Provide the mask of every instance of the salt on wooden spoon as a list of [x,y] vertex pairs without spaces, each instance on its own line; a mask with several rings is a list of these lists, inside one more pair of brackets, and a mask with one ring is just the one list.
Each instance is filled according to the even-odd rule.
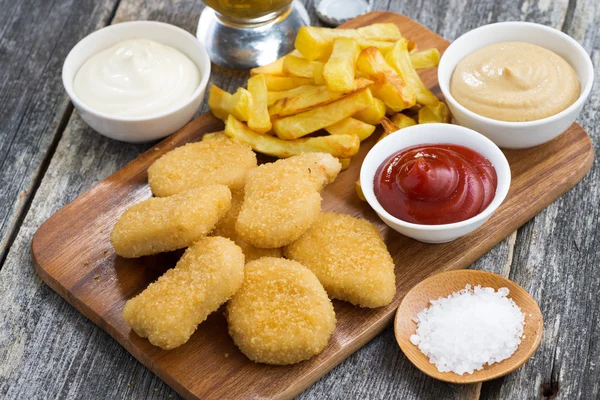
[[[539,307],[534,299],[525,290],[515,283],[499,275],[483,271],[471,270],[458,270],[441,273],[426,279],[411,289],[403,299],[397,311],[394,326],[396,339],[401,349],[413,364],[423,372],[434,378],[453,383],[473,383],[486,381],[503,376],[515,370],[531,357],[538,347],[541,341],[543,328],[543,319]],[[441,297],[445,297],[465,289],[465,285],[488,287],[495,289],[508,288],[509,292],[508,297],[512,299],[521,310],[525,317],[525,323],[520,344],[512,356],[498,363],[484,366],[482,370],[477,370],[470,374],[459,375],[452,372],[440,372],[409,338],[415,333],[417,326],[415,319],[418,313],[430,306],[430,300],[435,300]]]

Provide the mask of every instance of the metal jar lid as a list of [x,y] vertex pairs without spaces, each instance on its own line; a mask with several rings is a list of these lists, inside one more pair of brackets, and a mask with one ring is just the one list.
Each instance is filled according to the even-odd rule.
[[337,26],[341,24],[368,12],[371,10],[371,0],[321,0],[316,6],[316,13],[319,19],[325,24],[333,26]]

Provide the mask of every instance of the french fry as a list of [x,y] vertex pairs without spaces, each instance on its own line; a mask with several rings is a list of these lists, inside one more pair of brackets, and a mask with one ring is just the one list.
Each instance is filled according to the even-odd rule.
[[434,106],[423,106],[418,112],[418,124],[429,123],[449,123],[451,119],[450,113],[445,103],[441,102]]
[[413,90],[397,73],[385,60],[381,52],[372,46],[361,51],[356,64],[358,70],[364,73],[371,79],[375,81],[374,85],[371,87],[374,97],[381,99],[386,105],[395,112],[411,107],[416,103],[416,97]]
[[378,142],[386,137],[391,134],[409,126],[416,125],[416,121],[413,119],[401,113],[399,113],[394,115],[394,121],[387,118],[382,118],[382,124],[384,131],[380,137],[379,136]]
[[409,126],[416,125],[417,123],[414,119],[402,113],[398,113],[391,116],[390,119],[398,128],[399,129],[401,129]]
[[269,107],[269,113],[272,118],[278,118],[300,113],[322,105],[328,104],[342,98],[349,94],[367,87],[374,82],[364,79],[356,79],[350,92],[335,92],[330,90],[325,86],[307,86],[307,89],[287,97],[284,97],[276,101],[273,105]]
[[281,99],[298,95],[306,92],[310,92],[318,86],[312,85],[304,85],[289,90],[281,91],[271,91],[267,92],[267,104],[269,107],[276,103],[277,101]]
[[341,37],[334,40],[333,49],[331,56],[325,65],[323,71],[323,77],[327,86],[331,90],[341,92],[347,92],[353,89],[354,85],[355,66],[360,50],[359,46],[354,39]]
[[247,84],[248,90],[252,96],[252,102],[250,118],[248,120],[248,126],[252,129],[260,133],[264,133],[270,130],[272,126],[267,106],[267,91],[265,78],[263,74],[259,74],[249,79]]
[[273,122],[273,128],[279,138],[286,139],[295,139],[332,125],[346,118],[351,116],[357,112],[372,105],[374,99],[367,87],[334,102],[297,114],[278,119]]
[[326,59],[331,55],[333,47],[333,41],[337,38],[343,37],[355,39],[362,48],[373,46],[378,43],[385,53],[383,42],[394,42],[402,37],[399,30],[395,24],[372,24],[372,25],[356,29],[335,29],[304,26],[300,28],[296,37],[295,46],[298,51],[308,60]]
[[411,63],[414,69],[424,69],[436,67],[439,65],[440,58],[440,54],[437,48],[431,48],[425,50],[410,54]]
[[313,78],[297,77],[280,76],[268,75],[263,75],[265,76],[267,91],[283,91],[293,89],[305,85],[309,85],[315,83]]
[[410,126],[417,124],[415,120],[401,113],[397,113],[391,117],[391,119],[386,118],[382,119],[382,124],[384,131],[378,140],[380,141],[387,136],[397,131]]
[[360,179],[359,179],[355,181],[355,190],[357,195],[360,200],[365,201],[366,201],[366,199],[362,190],[362,185],[361,187]]
[[283,64],[283,70],[285,74],[301,77],[309,78],[313,78],[315,83],[319,85],[324,83],[323,70],[325,64],[323,62],[315,61],[310,61],[301,57],[288,55],[284,57]]
[[377,98],[373,98],[374,101],[372,106],[365,109],[357,113],[352,117],[368,124],[374,125],[378,125],[383,117],[385,117],[386,111],[386,107],[384,102]]
[[400,77],[412,88],[416,95],[416,102],[420,104],[429,105],[436,105],[440,100],[426,87],[413,67],[408,50],[406,38],[397,41],[392,49],[385,55],[385,59],[389,65],[393,67]]
[[218,132],[207,133],[202,136],[202,141],[215,140],[225,138],[227,138],[227,136],[224,131],[216,131]]
[[252,105],[252,95],[245,88],[238,88],[237,92],[233,95],[221,89],[215,85],[211,85],[209,92],[209,96],[208,103],[211,109],[211,111],[218,119],[226,120],[229,114],[231,114],[242,121],[246,121],[250,118]]
[[418,51],[418,48],[415,42],[407,39],[407,47],[409,52],[412,53]]
[[[280,76],[285,76],[283,69],[283,57],[282,57],[270,63],[263,66],[257,67],[250,70],[250,75],[252,76],[260,74],[264,74]],[[297,57],[301,55],[300,51],[294,50],[287,55],[289,55]]]
[[337,123],[333,125],[326,127],[325,130],[332,135],[351,134],[357,135],[361,141],[365,140],[372,135],[376,128],[374,125],[370,125],[352,117],[348,117]]
[[356,135],[332,135],[291,140],[284,140],[268,135],[255,132],[234,117],[230,115],[227,121],[225,129],[225,134],[229,137],[242,142],[246,143],[252,147],[255,151],[280,158],[285,158],[308,152],[326,152],[338,158],[349,158],[355,155],[358,151],[360,145],[360,141]]
[[381,136],[378,140],[378,141],[382,139],[386,136],[398,130],[399,128],[396,124],[386,117],[385,117],[381,119],[381,124],[384,130],[383,134]]
[[340,158],[339,160],[342,166],[341,170],[345,170],[346,169],[350,166],[351,158]]
[[[403,38],[399,29],[396,24],[390,23],[376,23],[367,26],[355,29],[358,38],[376,39],[381,41],[385,41],[394,42]],[[335,29],[336,32],[339,29]]]

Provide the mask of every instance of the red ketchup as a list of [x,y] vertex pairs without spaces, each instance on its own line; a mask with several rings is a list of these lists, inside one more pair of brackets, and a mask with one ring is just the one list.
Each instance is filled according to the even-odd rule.
[[462,146],[451,144],[430,144],[417,146],[403,150],[391,156],[380,165],[375,175],[374,182],[375,195],[382,207],[393,216],[407,222],[429,225],[446,224],[467,220],[483,211],[491,202],[495,195],[497,184],[497,175],[493,166],[487,159],[477,152]]

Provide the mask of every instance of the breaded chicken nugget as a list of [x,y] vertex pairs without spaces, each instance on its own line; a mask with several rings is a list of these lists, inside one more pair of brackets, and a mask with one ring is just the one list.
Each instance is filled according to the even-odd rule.
[[187,190],[210,184],[222,184],[227,186],[232,190],[243,189],[247,173],[251,169],[257,166],[256,156],[250,146],[225,138],[215,138],[210,140],[187,144],[177,148],[163,155],[148,168],[148,181],[153,194],[158,197],[169,196]]
[[232,193],[232,200],[231,207],[227,213],[219,222],[211,234],[214,236],[220,236],[228,238],[234,241],[243,251],[247,262],[266,256],[275,257],[282,257],[282,249],[280,248],[268,249],[258,248],[241,240],[235,230],[235,225],[243,202],[244,196],[243,191],[237,191]]
[[256,362],[280,365],[291,364],[306,360],[319,353],[325,348],[334,330],[336,321],[333,307],[325,291],[314,274],[307,268],[296,262],[280,258],[264,257],[246,264],[244,281],[239,291],[232,297],[227,306],[227,318],[229,326],[229,332],[235,343],[246,356]]
[[273,163],[264,164],[249,172],[246,183],[244,201],[236,225],[236,231],[242,240],[257,247],[266,248],[275,248],[287,245],[299,238],[312,224],[318,216],[321,206],[321,197],[320,192],[324,186],[336,178],[341,168],[340,162],[328,153],[306,153],[301,155],[279,160]]
[[149,285],[145,290],[125,304],[123,316],[127,324],[141,337],[147,337],[152,344],[167,350],[175,348],[187,342],[199,324],[205,320],[209,314],[215,311],[233,295],[241,286],[244,275],[244,257],[241,249],[229,239],[218,237],[207,237],[201,239],[192,246],[188,248],[174,268],[169,270],[155,282]]
[[323,285],[330,297],[347,301],[358,306],[371,308],[385,306],[391,302],[396,292],[394,263],[377,228],[367,221],[343,214],[331,213],[322,213],[317,220],[301,238],[284,249],[284,253],[287,258],[298,261],[313,271]]
[[190,245],[203,236],[207,235],[230,208],[231,202],[231,192],[225,185],[209,185],[164,198],[151,198],[134,205],[125,211],[115,225],[109,237],[117,255],[128,258],[132,258],[180,249]]

